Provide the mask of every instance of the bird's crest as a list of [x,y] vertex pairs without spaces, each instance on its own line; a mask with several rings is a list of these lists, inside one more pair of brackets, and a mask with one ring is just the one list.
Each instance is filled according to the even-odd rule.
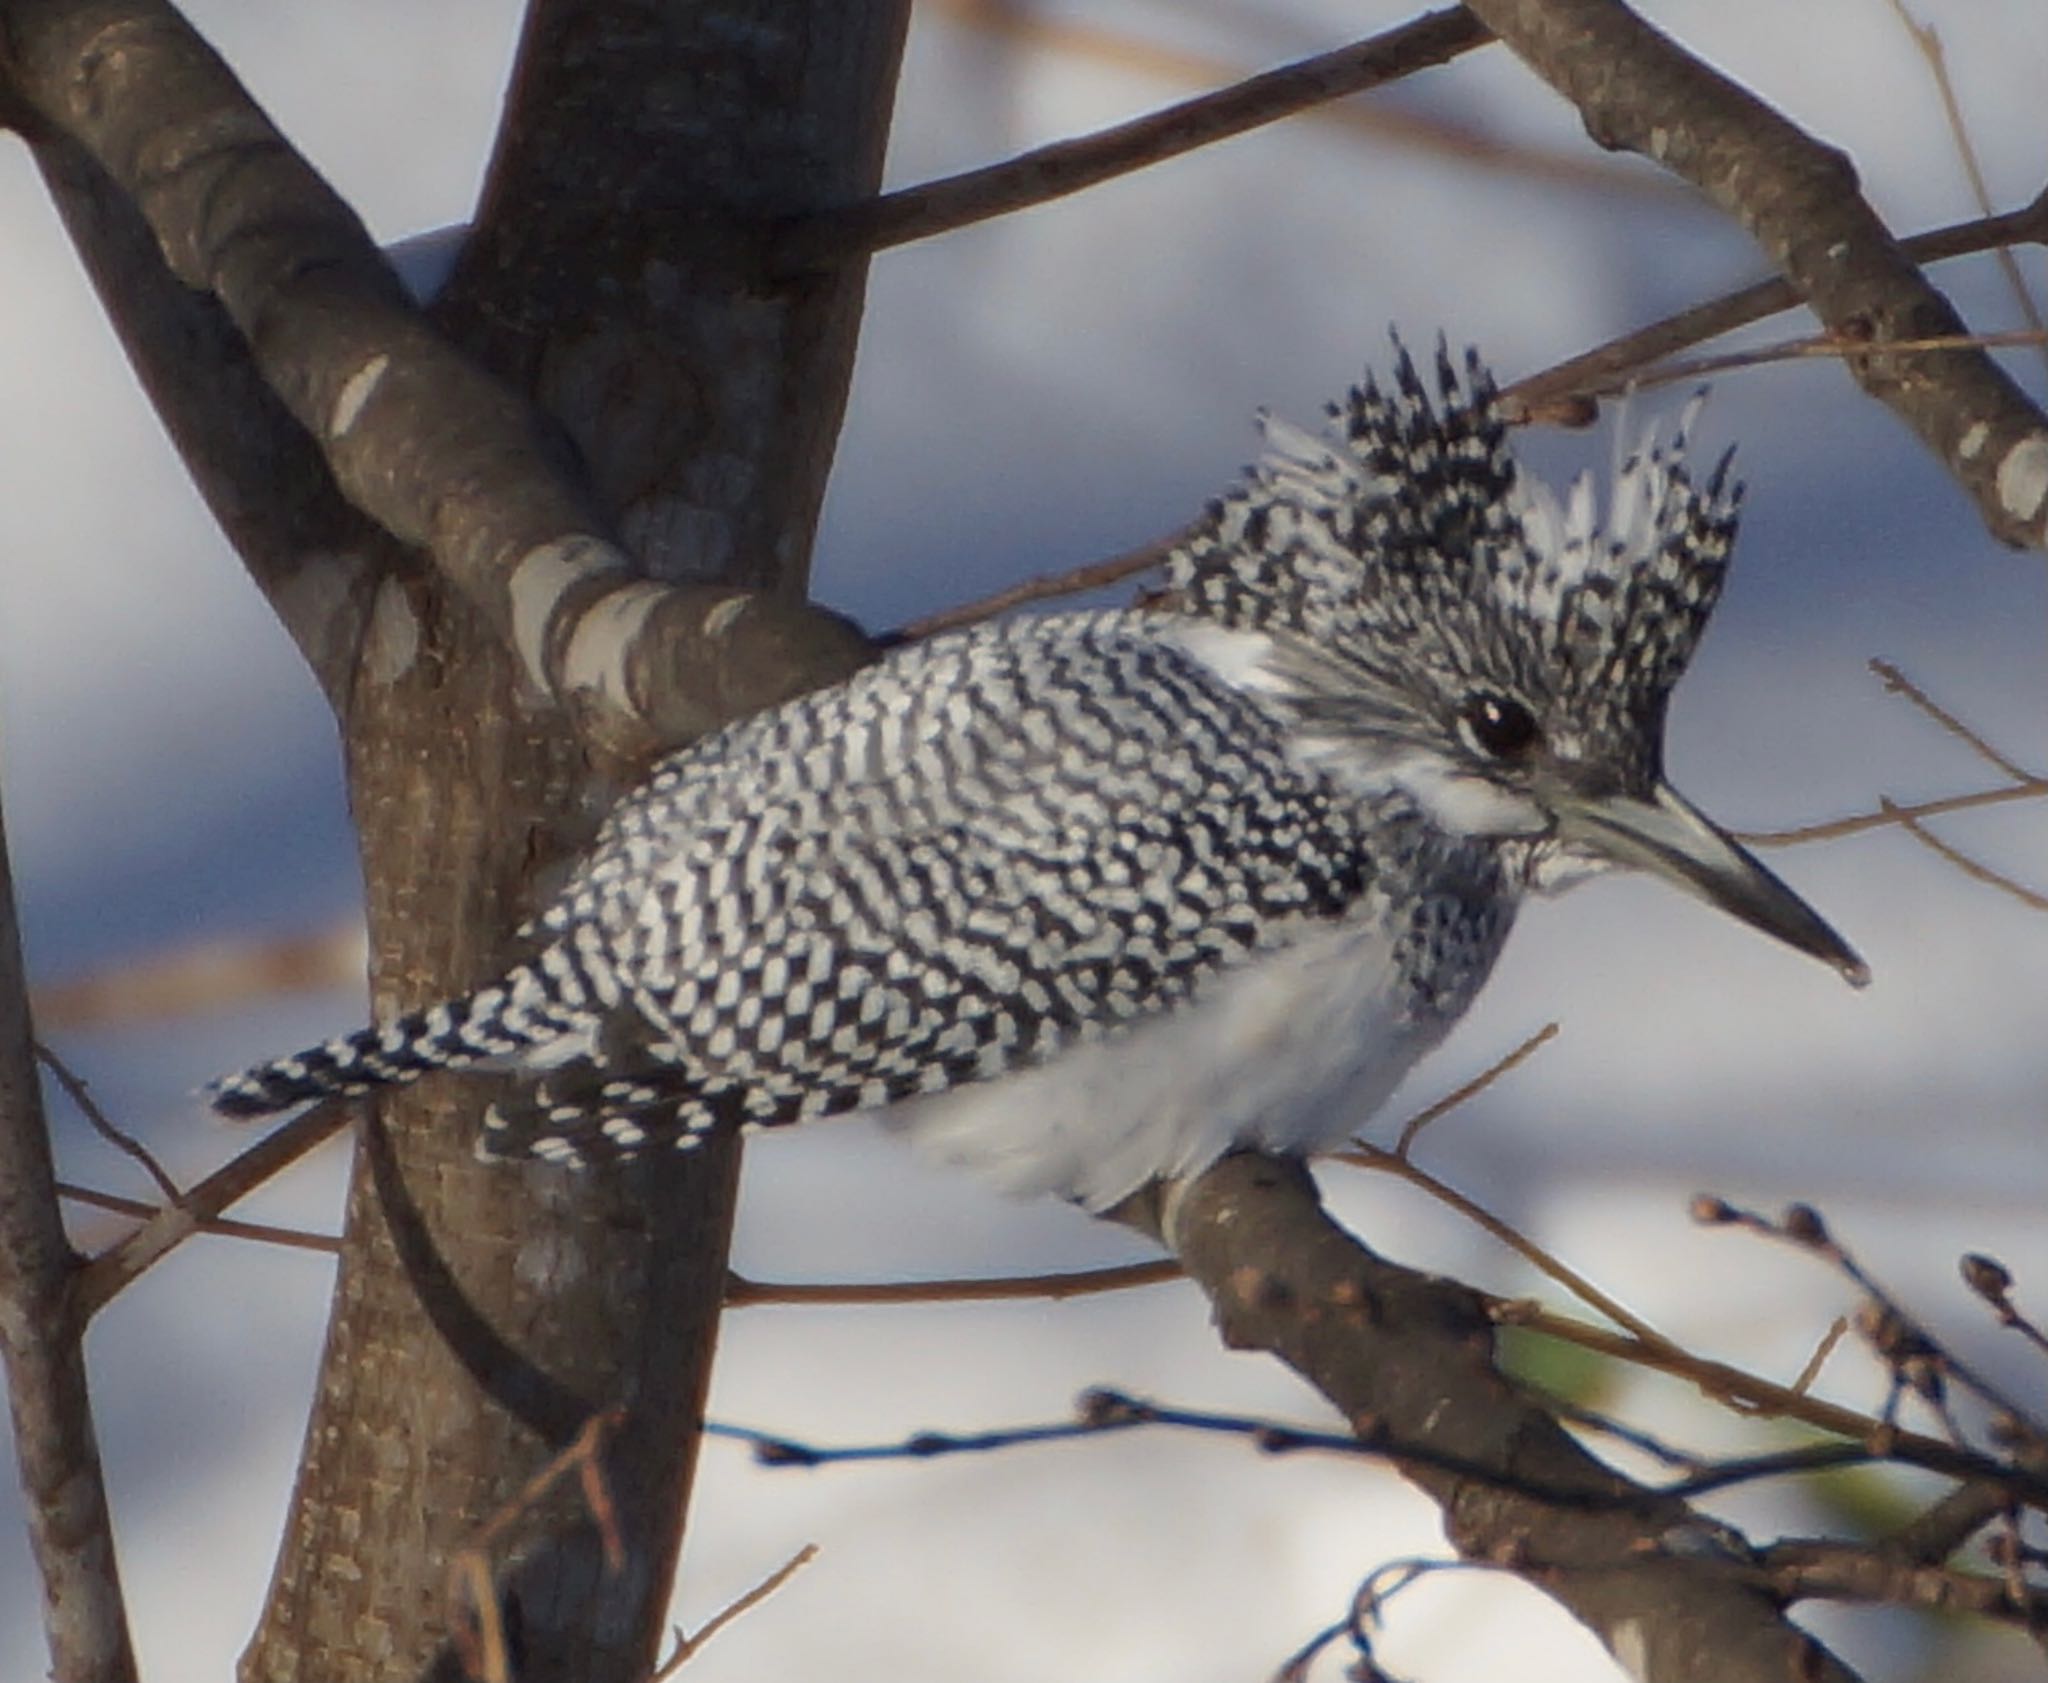
[[1267,454],[1168,559],[1168,585],[1188,610],[1239,628],[1292,633],[1337,656],[1363,651],[1459,676],[1511,683],[1532,699],[1551,697],[1635,736],[1654,729],[1669,691],[1690,660],[1721,588],[1741,498],[1723,459],[1703,484],[1695,484],[1684,462],[1686,435],[1699,404],[1690,403],[1668,445],[1649,435],[1621,466],[1604,510],[1587,475],[1561,495],[1522,469],[1509,449],[1495,384],[1475,352],[1467,351],[1462,375],[1439,343],[1434,396],[1404,348],[1399,348],[1390,391],[1370,377],[1331,410],[1322,436],[1266,418]]

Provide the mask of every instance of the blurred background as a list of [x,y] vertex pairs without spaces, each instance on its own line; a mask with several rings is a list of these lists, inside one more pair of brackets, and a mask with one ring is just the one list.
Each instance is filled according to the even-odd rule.
[[[1387,349],[1386,329],[1477,344],[1508,380],[1759,274],[1745,236],[1642,164],[1598,152],[1565,106],[1496,47],[1402,85],[989,226],[881,256],[816,568],[817,595],[875,629],[1172,531],[1251,456],[1258,406],[1305,422]],[[1686,1220],[1688,1194],[1818,1202],[1843,1240],[1964,1353],[2022,1393],[2043,1378],[1955,1280],[1961,1250],[2002,1256],[2037,1306],[2048,1296],[2047,918],[1890,828],[1772,856],[1872,962],[1865,993],[1660,887],[1617,880],[1532,908],[1483,1004],[1380,1119],[1377,1136],[1554,1019],[1556,1042],[1424,1137],[1422,1161],[1700,1352],[1789,1381],[1852,1294],[1808,1257]],[[201,1175],[237,1148],[193,1095],[207,1077],[361,1020],[358,884],[330,717],[189,487],[125,365],[19,146],[0,148],[0,731],[6,811],[44,1037],[181,1179]],[[809,1541],[820,1559],[691,1662],[696,1683],[770,1676],[1207,1681],[1266,1677],[1388,1559],[1445,1553],[1434,1511],[1383,1469],[1154,1433],[926,1463],[764,1471],[736,1444],[708,1443],[675,1618],[692,1629]],[[1672,718],[1672,778],[1726,824],[1773,830],[2003,781],[1865,669],[1882,656],[2023,763],[2047,765],[2048,599],[2040,557],[1999,549],[1940,469],[1832,363],[1805,360],[1722,376],[1699,433],[1710,450],[1737,440],[1750,503],[1731,591]],[[144,1675],[165,1683],[226,1677],[262,1598],[319,1351],[332,1266],[324,1256],[211,1238],[191,1243],[99,1319],[89,1350]],[[824,1444],[1056,1418],[1085,1386],[1326,1424],[1320,1401],[1271,1361],[1220,1352],[1195,1291],[1177,1285],[1063,1304],[739,1311],[728,1317],[712,1408],[719,1418]],[[903,185],[1106,124],[1403,19],[1405,7],[1330,0],[1112,0],[1006,7],[919,0],[890,168]],[[198,0],[187,9],[292,137],[388,241],[463,219],[479,183],[519,17],[516,0],[360,0],[325,6]],[[1084,1267],[1146,1254],[1137,1241],[1058,1206],[1009,1203],[932,1171],[863,1123],[751,1145],[735,1265],[760,1279],[878,1280]],[[1977,214],[1930,63],[1886,0],[1664,0],[1649,15],[1855,160],[1878,211],[1902,233]],[[1600,1647],[1528,1589],[1462,1572],[1436,1577],[1391,1604],[1380,1658],[1420,1683],[1619,1677]],[[1996,209],[2032,198],[2048,151],[2048,39],[2037,0],[1925,0]],[[1559,1296],[1500,1247],[1410,1188],[1332,1169],[1333,1202],[1376,1249],[1502,1291]],[[1821,1611],[1811,1624],[1875,1679],[2038,1677],[2029,1644],[1900,1614]],[[1921,1488],[1869,1474],[1739,1491],[1712,1505],[1759,1535],[1882,1522]],[[1586,1380],[1588,1399],[1692,1447],[1767,1449],[1794,1435],[1617,1373]],[[0,1489],[0,1678],[44,1673],[36,1586],[12,1489]],[[2026,802],[1941,821],[1940,834],[1994,868],[2048,888],[2048,812]],[[333,1146],[238,1213],[332,1231],[344,1163]],[[146,1198],[150,1187],[54,1100],[66,1179]],[[1936,273],[1976,328],[2023,325],[2009,284],[1989,257]],[[1554,478],[1611,462],[1613,417],[1588,434],[1529,433],[1520,448]],[[1821,1376],[1829,1396],[1875,1408],[1883,1375],[1846,1351]],[[1679,391],[1636,399],[1627,431],[1675,411]],[[81,1243],[116,1237],[119,1218],[79,1211]],[[1803,315],[1766,323],[1753,342],[1810,330]],[[2040,394],[2040,352],[2009,363]]]

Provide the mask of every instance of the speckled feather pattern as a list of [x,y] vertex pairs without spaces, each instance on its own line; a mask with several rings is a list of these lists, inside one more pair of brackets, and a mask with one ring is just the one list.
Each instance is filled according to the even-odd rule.
[[1468,1006],[1500,950],[1527,876],[1527,850],[1455,831],[1403,779],[1418,755],[1456,759],[1448,707],[1477,681],[1524,696],[1570,736],[1615,738],[1653,769],[1665,695],[1688,659],[1718,593],[1736,508],[1719,475],[1696,490],[1672,447],[1631,461],[1603,518],[1583,487],[1562,501],[1518,472],[1477,360],[1460,379],[1440,353],[1434,398],[1403,353],[1389,393],[1369,382],[1336,407],[1321,439],[1269,423],[1270,453],[1168,562],[1178,612],[1101,611],[989,624],[901,649],[846,683],[735,724],[671,758],[617,807],[559,897],[527,930],[532,955],[493,987],[230,1078],[213,1095],[229,1115],[271,1112],[329,1092],[363,1092],[444,1066],[524,1069],[537,1080],[488,1116],[486,1151],[578,1163],[664,1144],[687,1147],[719,1130],[882,1108],[941,1155],[981,1167],[1005,1185],[1107,1204],[1156,1174],[1192,1172],[1239,1141],[1307,1152],[1343,1137]]
[[1559,733],[1572,727],[1587,740],[1655,751],[1666,697],[1690,661],[1722,589],[1742,498],[1723,457],[1702,487],[1691,479],[1683,458],[1696,398],[1668,445],[1649,437],[1623,462],[1607,508],[1599,507],[1590,477],[1581,476],[1563,497],[1522,471],[1509,449],[1492,378],[1470,351],[1462,375],[1439,347],[1433,395],[1405,350],[1398,356],[1390,390],[1371,377],[1328,411],[1329,431],[1320,437],[1267,418],[1268,453],[1238,488],[1211,504],[1200,526],[1167,562],[1168,587],[1189,610],[1228,626],[1292,633],[1326,654],[1393,677],[1415,693],[1479,681],[1513,689]]

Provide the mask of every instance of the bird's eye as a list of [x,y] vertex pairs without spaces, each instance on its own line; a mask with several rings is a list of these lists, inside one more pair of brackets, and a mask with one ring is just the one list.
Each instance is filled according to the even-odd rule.
[[1477,748],[1495,760],[1512,762],[1525,758],[1540,740],[1539,728],[1529,709],[1515,700],[1495,694],[1480,694],[1469,700],[1459,717],[1466,738]]

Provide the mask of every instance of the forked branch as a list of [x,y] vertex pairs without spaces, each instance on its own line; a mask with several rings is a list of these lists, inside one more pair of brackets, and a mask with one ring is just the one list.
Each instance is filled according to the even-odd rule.
[[1489,1318],[1478,1296],[1460,1285],[1397,1268],[1372,1254],[1326,1216],[1308,1174],[1284,1160],[1238,1154],[1185,1184],[1132,1200],[1118,1216],[1163,1239],[1211,1300],[1226,1344],[1274,1353],[1324,1394],[1359,1435],[1423,1449],[1436,1464],[1392,1456],[1399,1468],[1442,1507],[1448,1539],[1463,1557],[1511,1565],[1592,1629],[1633,1676],[1651,1683],[1779,1683],[1787,1677],[1849,1683],[1854,1675],[1790,1619],[1730,1532],[1697,1518],[1683,1502],[1633,1483],[1592,1457],[1536,1402],[1520,1393],[1494,1366]]
[[1972,496],[1989,531],[2010,544],[2041,548],[2048,537],[2048,419],[1980,348],[1897,353],[1887,343],[1967,335],[1962,318],[1903,250],[1864,198],[1850,160],[1638,18],[1621,0],[1473,0],[1471,7],[1518,56],[1577,107],[1591,136],[1602,146],[1639,152],[1688,181],[1746,228],[1835,340],[1869,347],[1846,361],[1857,382],[1909,424]]
[[[355,214],[290,146],[211,48],[163,0],[127,0],[118,8],[80,0],[0,5],[0,87],[34,109],[53,187],[73,210],[91,185],[75,149],[127,201],[176,280],[217,300],[269,388],[313,441],[343,496],[393,537],[425,551],[454,586],[482,611],[537,685],[575,708],[598,740],[628,751],[690,739],[731,715],[782,700],[793,684],[851,671],[869,654],[865,639],[836,616],[729,586],[653,584],[619,548],[558,436],[531,405],[452,346],[411,301]],[[304,622],[293,626],[333,695],[343,686],[355,649],[311,642]],[[127,288],[107,300],[127,326]]]

